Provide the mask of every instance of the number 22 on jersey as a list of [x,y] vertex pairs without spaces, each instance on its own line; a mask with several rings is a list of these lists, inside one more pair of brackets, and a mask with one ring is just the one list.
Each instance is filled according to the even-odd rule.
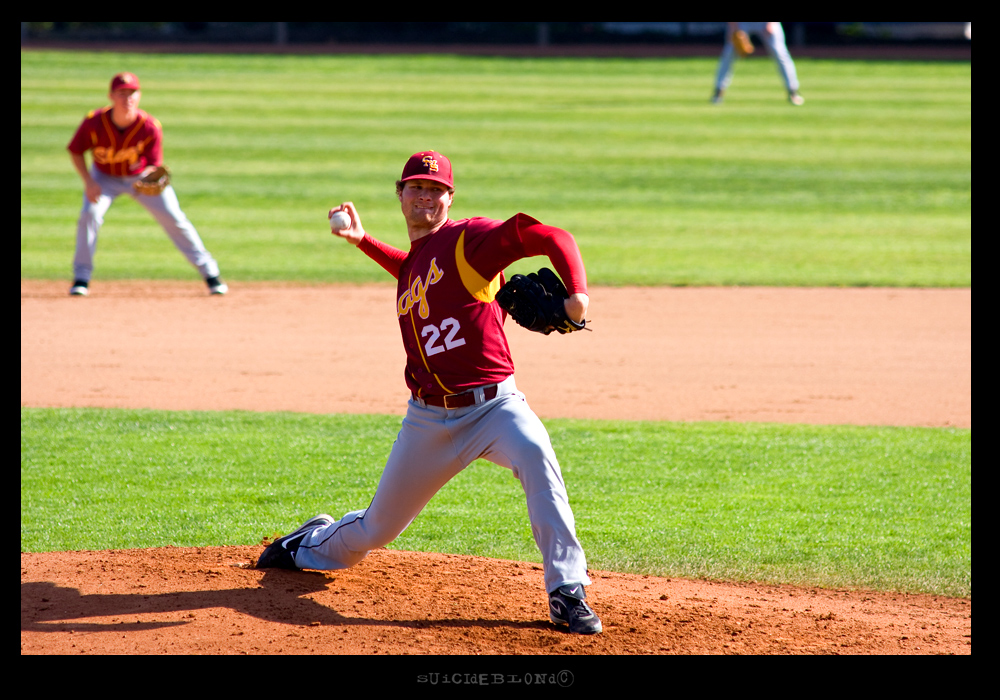
[[[453,318],[447,318],[442,321],[439,327],[433,324],[428,324],[421,329],[421,337],[427,338],[424,348],[427,357],[465,345],[465,339],[456,337],[461,328],[459,322]],[[443,334],[443,345],[437,344]]]

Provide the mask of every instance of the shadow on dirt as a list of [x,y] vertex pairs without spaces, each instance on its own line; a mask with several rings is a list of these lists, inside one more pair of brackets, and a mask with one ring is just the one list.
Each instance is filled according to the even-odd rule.
[[414,628],[475,628],[558,629],[547,621],[520,621],[500,619],[438,619],[384,620],[344,614],[304,596],[326,589],[329,579],[318,573],[268,570],[257,588],[176,592],[153,594],[81,594],[77,588],[64,587],[50,582],[28,582],[21,585],[21,631],[49,632],[122,630],[135,631],[182,626],[189,623],[182,620],[156,621],[140,621],[126,619],[138,615],[192,612],[224,607],[266,621],[296,626],[353,625]]

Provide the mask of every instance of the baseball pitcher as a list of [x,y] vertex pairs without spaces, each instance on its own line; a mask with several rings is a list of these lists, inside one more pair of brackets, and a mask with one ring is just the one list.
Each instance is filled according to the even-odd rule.
[[[396,312],[407,359],[403,378],[411,394],[403,423],[370,505],[335,520],[326,514],[313,517],[294,532],[271,543],[259,558],[257,568],[340,569],[358,564],[370,550],[390,543],[411,523],[437,491],[473,461],[481,457],[511,470],[523,487],[534,538],[542,554],[551,619],[573,633],[590,634],[601,632],[601,621],[585,601],[584,586],[591,583],[559,465],[546,430],[515,385],[513,364],[503,325],[508,312],[519,324],[542,333],[571,333],[584,328],[589,301],[584,264],[572,234],[520,213],[504,222],[480,217],[453,221],[447,216],[454,199],[452,164],[443,154],[426,150],[409,158],[395,187],[410,239],[410,251],[399,250],[375,239],[364,230],[357,208],[349,201],[330,211],[331,223],[341,210],[349,215],[349,225],[332,233],[356,246],[397,279]],[[506,282],[503,270],[519,258],[545,254],[559,275],[547,269]]]

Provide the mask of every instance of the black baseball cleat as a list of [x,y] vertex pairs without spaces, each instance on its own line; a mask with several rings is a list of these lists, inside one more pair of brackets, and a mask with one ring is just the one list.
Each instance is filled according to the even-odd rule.
[[256,569],[271,568],[277,568],[295,570],[299,570],[294,561],[294,555],[304,537],[315,529],[333,524],[334,520],[327,514],[321,514],[309,520],[293,533],[276,539],[266,548],[256,563]]
[[210,294],[215,295],[225,295],[228,291],[228,285],[222,281],[220,277],[216,276],[207,278],[205,281],[209,289]]
[[570,633],[583,634],[596,634],[602,632],[602,623],[594,611],[584,601],[585,593],[583,584],[568,584],[557,589],[549,594],[549,601],[550,619],[557,624],[568,624]]
[[89,284],[87,280],[76,279],[78,280],[74,280],[73,284],[69,292],[70,295],[75,296],[86,296],[90,293],[88,288]]

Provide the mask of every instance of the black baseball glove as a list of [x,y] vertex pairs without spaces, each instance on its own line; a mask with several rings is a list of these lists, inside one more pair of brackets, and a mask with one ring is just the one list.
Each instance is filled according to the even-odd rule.
[[498,303],[514,320],[517,324],[529,330],[547,335],[554,330],[563,334],[585,329],[585,322],[575,322],[566,315],[564,301],[569,295],[561,280],[553,271],[547,268],[541,268],[538,272],[526,275],[514,274],[499,291],[496,296]]

